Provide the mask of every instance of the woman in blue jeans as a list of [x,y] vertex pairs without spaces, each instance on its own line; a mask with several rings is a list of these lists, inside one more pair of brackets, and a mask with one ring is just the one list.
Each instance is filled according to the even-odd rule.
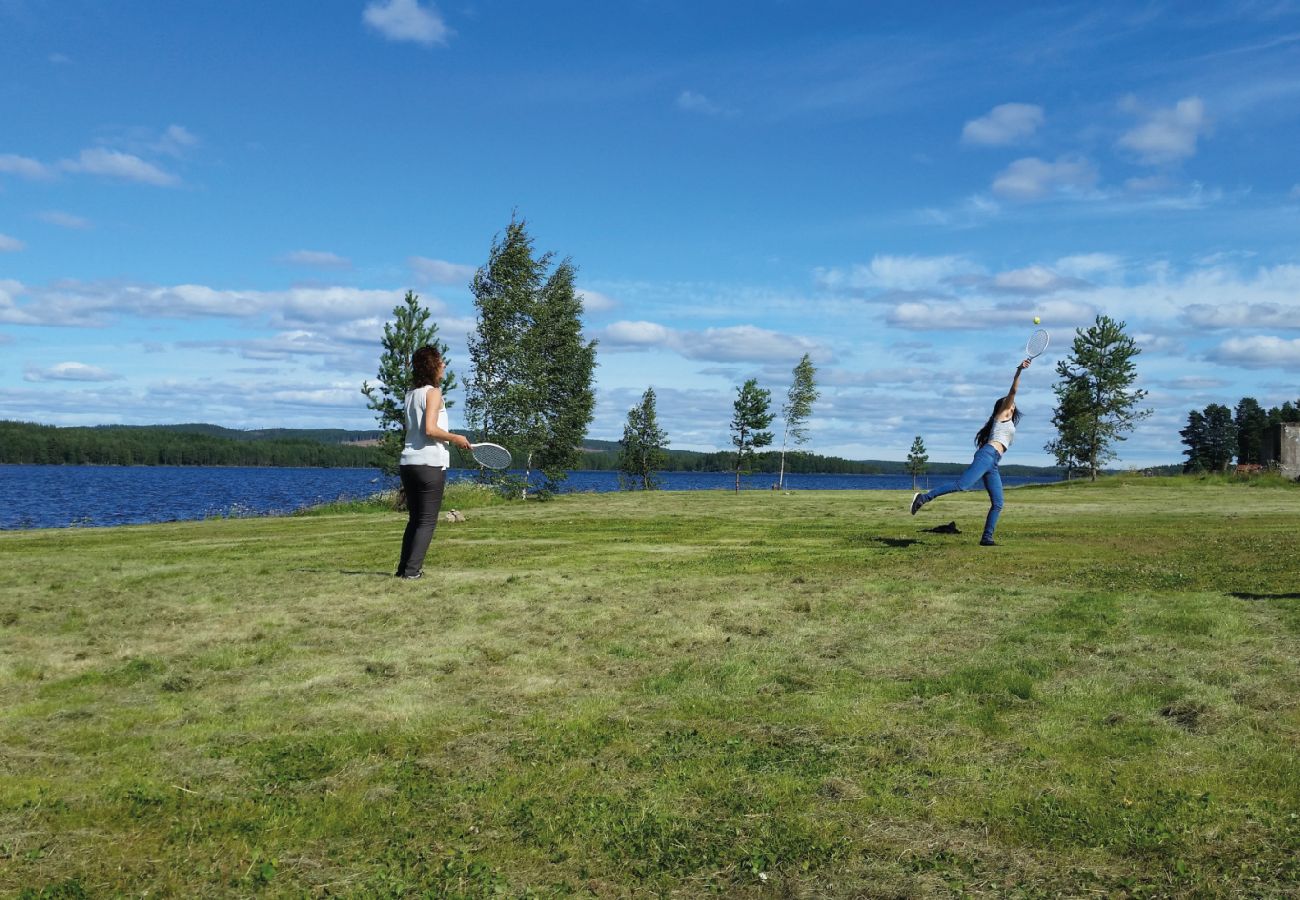
[[974,490],[982,484],[988,493],[991,502],[980,544],[984,546],[995,546],[994,533],[999,516],[1004,504],[1002,484],[998,466],[1000,460],[1011,444],[1021,415],[1015,404],[1015,398],[1021,373],[1031,364],[1031,359],[1024,359],[1017,368],[1008,394],[997,400],[988,420],[975,437],[976,452],[971,464],[954,484],[913,495],[910,512],[915,515],[921,507],[938,497],[953,492]]

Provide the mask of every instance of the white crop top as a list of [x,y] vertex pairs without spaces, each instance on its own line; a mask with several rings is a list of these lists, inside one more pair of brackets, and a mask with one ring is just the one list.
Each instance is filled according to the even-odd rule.
[[990,442],[996,442],[1002,445],[1004,449],[1009,449],[1013,441],[1016,428],[1014,421],[1010,419],[1003,421],[994,421],[992,430],[989,439]]
[[[424,431],[427,412],[425,405],[428,388],[420,387],[408,392],[405,399],[405,416],[406,430],[404,447],[399,459],[399,465],[425,465],[445,468],[450,465],[450,453],[447,443],[429,438]],[[441,403],[437,413],[436,423],[439,428],[448,431],[449,423],[446,405]]]

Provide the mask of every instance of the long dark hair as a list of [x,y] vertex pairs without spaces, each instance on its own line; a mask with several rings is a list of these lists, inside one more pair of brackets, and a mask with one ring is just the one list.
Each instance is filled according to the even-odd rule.
[[[977,434],[974,441],[977,448],[985,445],[989,441],[996,419],[1013,402],[1008,395],[997,399],[992,413],[987,421]],[[1011,421],[1017,426],[1021,417],[1020,409],[1016,408],[1012,414]]]
[[412,388],[429,387],[440,387],[438,380],[438,369],[442,362],[442,356],[437,348],[426,344],[415,351],[412,358]]

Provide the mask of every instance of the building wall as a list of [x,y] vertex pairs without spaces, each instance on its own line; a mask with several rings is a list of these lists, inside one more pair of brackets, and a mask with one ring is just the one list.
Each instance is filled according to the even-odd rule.
[[1266,433],[1265,448],[1268,462],[1277,464],[1279,471],[1285,476],[1291,478],[1300,478],[1300,424],[1289,423],[1272,426]]

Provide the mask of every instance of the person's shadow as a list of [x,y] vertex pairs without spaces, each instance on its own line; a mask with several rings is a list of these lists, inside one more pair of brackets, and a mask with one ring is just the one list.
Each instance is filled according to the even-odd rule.
[[1251,601],[1270,600],[1295,600],[1300,599],[1300,592],[1282,593],[1262,593],[1240,592],[1229,592],[1229,595],[1238,599]]

